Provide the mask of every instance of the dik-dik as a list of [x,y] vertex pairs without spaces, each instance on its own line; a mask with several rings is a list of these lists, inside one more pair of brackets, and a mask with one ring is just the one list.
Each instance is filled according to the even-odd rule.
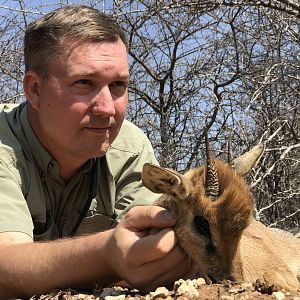
[[208,157],[205,166],[193,169],[182,175],[176,171],[148,164],[144,166],[142,177],[145,186],[153,192],[164,194],[154,204],[170,209],[177,217],[177,223],[175,227],[175,231],[179,242],[182,247],[199,266],[199,276],[205,278],[208,283],[220,281],[224,279],[239,281],[255,282],[257,279],[271,286],[273,285],[277,288],[293,291],[300,289],[300,240],[286,232],[268,228],[253,218],[254,200],[250,190],[243,178],[253,167],[262,155],[264,146],[259,144],[250,151],[228,164],[216,159],[211,158],[207,150]]

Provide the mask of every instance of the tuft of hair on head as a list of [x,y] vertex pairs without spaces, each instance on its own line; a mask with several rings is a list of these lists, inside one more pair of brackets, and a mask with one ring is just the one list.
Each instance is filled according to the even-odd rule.
[[25,32],[24,41],[24,50],[25,72],[32,70],[47,78],[47,64],[57,56],[61,54],[62,48],[61,43],[65,37],[69,37],[75,41],[93,43],[99,43],[103,41],[116,42],[119,38],[128,49],[127,39],[124,32],[120,26],[113,17],[101,12],[94,8],[83,5],[69,5],[55,10],[45,15],[29,24]]

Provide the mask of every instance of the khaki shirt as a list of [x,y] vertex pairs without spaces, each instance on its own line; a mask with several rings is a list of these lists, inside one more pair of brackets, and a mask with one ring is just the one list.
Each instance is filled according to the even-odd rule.
[[[48,240],[72,235],[79,224],[76,234],[84,234],[104,230],[115,226],[125,212],[134,205],[150,205],[158,197],[143,186],[141,180],[141,171],[145,162],[157,164],[151,144],[143,132],[130,122],[125,120],[118,136],[112,144],[105,156],[97,159],[90,159],[82,168],[78,174],[67,183],[59,175],[59,167],[57,163],[44,147],[40,144],[29,123],[27,115],[27,103],[17,104],[0,104],[0,232],[24,232],[36,240]],[[81,223],[79,219],[86,205],[87,211]],[[90,206],[87,200],[89,193],[91,201]]]

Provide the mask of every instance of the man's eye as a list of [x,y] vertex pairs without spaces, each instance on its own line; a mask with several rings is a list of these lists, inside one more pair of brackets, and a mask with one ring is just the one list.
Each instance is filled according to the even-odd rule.
[[128,84],[126,82],[122,81],[118,81],[111,83],[109,86],[111,93],[118,97],[122,97],[127,90],[127,88]]
[[113,82],[113,83],[109,85],[112,87],[120,87],[127,88],[128,84],[126,82],[120,81],[115,81],[117,82]]
[[80,79],[82,80],[78,80],[77,79],[76,84],[86,85],[90,85],[91,83],[92,82],[88,79]]

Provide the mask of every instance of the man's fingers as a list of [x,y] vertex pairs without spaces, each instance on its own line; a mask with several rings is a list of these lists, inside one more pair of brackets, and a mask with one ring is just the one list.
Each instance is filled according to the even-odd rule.
[[174,230],[171,228],[165,228],[157,232],[157,233],[146,236],[142,239],[137,240],[132,246],[130,250],[131,253],[140,253],[144,254],[140,258],[141,260],[139,261],[139,257],[135,257],[135,263],[139,265],[149,262],[152,262],[156,260],[160,259],[165,256],[175,247],[176,243],[176,238]]
[[[187,256],[179,246],[177,246],[171,250],[169,254],[165,256],[160,259],[144,264],[137,268],[136,272],[131,274],[129,277],[124,278],[129,284],[136,288],[152,285],[153,282],[157,282],[157,279],[162,277],[164,279],[170,277],[170,272],[178,275],[178,271],[181,273],[179,266],[186,268],[185,273],[189,270],[189,265],[186,261]],[[185,260],[184,266],[182,265]],[[172,277],[173,280],[173,274]],[[163,283],[163,281],[160,282]]]
[[[186,254],[182,259],[177,262],[176,266],[170,264],[171,266],[170,268],[166,268],[165,272],[154,277],[154,280],[153,280],[146,285],[139,287],[139,289],[143,292],[147,292],[154,291],[157,287],[161,286],[165,286],[169,288],[173,287],[175,281],[181,278],[185,277],[185,276],[189,271],[190,263],[190,259]],[[164,264],[166,262],[160,262],[160,264]]]
[[176,218],[172,214],[172,213],[164,208],[156,206],[136,206],[131,209],[124,217],[121,221],[124,223],[125,227],[132,230],[141,231],[141,229],[145,229],[154,227],[157,228],[163,228],[170,227],[174,226],[176,222]]
[[167,210],[161,207],[155,206],[141,206],[132,208],[123,218],[115,231],[115,238],[111,240],[115,243],[114,252],[119,252],[117,262],[119,265],[116,271],[119,272],[121,277],[131,285],[138,288],[143,287],[148,289],[166,282],[171,282],[184,276],[190,268],[190,259],[187,260],[187,256],[181,247],[177,245],[175,233],[172,227],[176,224],[176,218]]
[[199,273],[199,267],[191,258],[186,255],[183,261],[179,263],[178,264],[175,268],[171,268],[169,271],[158,276],[150,283],[147,285],[140,287],[140,291],[146,293],[152,291],[154,291],[157,287],[161,286],[165,286],[170,289],[172,289],[175,281],[181,279],[179,278],[188,279],[195,279]]

